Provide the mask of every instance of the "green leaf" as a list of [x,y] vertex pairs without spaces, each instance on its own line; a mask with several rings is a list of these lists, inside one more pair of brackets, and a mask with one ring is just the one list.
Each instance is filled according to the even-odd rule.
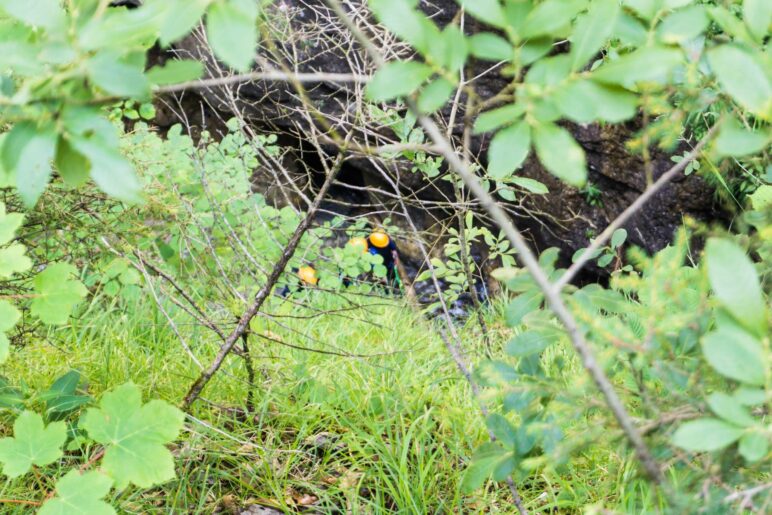
[[460,487],[462,492],[469,493],[481,487],[485,480],[490,477],[494,470],[504,462],[510,460],[514,460],[514,456],[512,452],[506,449],[497,443],[491,443],[489,442],[481,446],[475,453],[470,464],[464,474]]
[[530,40],[516,49],[517,60],[521,66],[526,66],[540,59],[549,53],[552,48],[552,40],[548,38],[538,38],[536,39]]
[[750,414],[742,405],[738,404],[735,398],[722,392],[717,392],[710,395],[707,400],[710,409],[718,416],[726,421],[738,426],[747,427],[753,426],[756,422]]
[[102,499],[109,493],[113,482],[110,478],[96,471],[92,471],[81,474],[78,470],[73,469],[57,481],[55,489],[57,494],[54,498],[47,500],[38,512],[38,515],[112,515],[116,513],[115,509]]
[[52,384],[48,391],[54,393],[61,395],[70,395],[75,392],[81,378],[80,373],[74,370],[71,370],[60,377]]
[[765,384],[766,369],[764,355],[761,345],[756,339],[740,328],[732,324],[721,326],[716,330],[704,336],[702,340],[702,347],[706,360],[718,373],[742,383],[760,386]]
[[79,280],[71,278],[78,272],[75,267],[66,263],[54,263],[36,275],[33,282],[35,291],[35,296],[31,304],[31,313],[45,323],[53,325],[60,325],[66,323],[72,310],[87,294],[86,288]]
[[626,229],[621,228],[614,231],[611,238],[611,248],[616,249],[622,245],[626,241],[628,234]]
[[485,112],[479,115],[475,122],[473,133],[478,134],[495,130],[502,126],[516,121],[525,113],[525,103],[519,104],[512,104]]
[[676,431],[672,437],[671,442],[676,446],[692,452],[709,451],[713,451],[722,449],[730,445],[736,441],[743,435],[743,429],[717,419],[709,418],[705,418],[683,423]]
[[540,353],[556,341],[550,335],[533,330],[528,330],[513,337],[507,345],[506,350],[507,354],[514,357],[525,357]]
[[766,401],[766,393],[763,389],[744,387],[744,386],[738,388],[733,394],[734,399],[740,404],[744,406],[754,406],[762,404]]
[[[460,28],[455,25],[447,25],[437,40],[441,44],[438,46],[433,44],[430,54],[441,66],[453,73],[457,73],[464,65],[466,61],[469,49],[466,39]],[[435,46],[442,50],[435,53],[434,49]]]
[[732,12],[722,5],[708,6],[708,11],[710,16],[722,30],[739,41],[750,43],[754,40],[746,24],[745,24]]
[[488,173],[491,179],[500,180],[509,176],[522,165],[528,154],[531,142],[531,129],[527,122],[523,121],[497,132],[490,144],[488,151]]
[[55,164],[60,174],[66,183],[74,187],[80,186],[88,180],[90,169],[90,164],[87,158],[73,148],[66,138],[60,137],[57,145],[57,149],[55,159]]
[[628,6],[642,18],[646,20],[651,20],[657,12],[662,6],[662,0],[624,0],[624,5]]
[[600,0],[592,3],[588,12],[577,21],[571,40],[571,69],[575,71],[581,69],[605,44],[613,32],[620,9],[618,0]]
[[761,59],[757,56],[736,45],[724,44],[708,51],[708,60],[723,90],[741,105],[755,114],[765,118],[772,116],[772,84]]
[[743,5],[743,18],[749,30],[758,42],[762,42],[769,32],[769,27],[772,22],[772,3],[767,0],[744,0]]
[[455,84],[443,78],[439,78],[428,84],[421,92],[418,98],[418,109],[423,113],[431,113],[443,107],[455,90],[456,88]]
[[636,95],[622,88],[598,83],[591,80],[581,79],[568,82],[565,86],[555,91],[553,98],[560,112],[568,119],[578,123],[588,123],[599,120],[615,123],[621,122],[632,118],[636,115],[638,99]]
[[515,436],[516,430],[508,420],[500,414],[495,413],[489,415],[486,419],[486,425],[496,438],[500,442],[507,448],[513,448],[515,444]]
[[507,324],[512,328],[521,324],[525,316],[539,308],[543,300],[543,294],[539,291],[529,291],[514,298],[509,304],[506,309],[505,316]]
[[414,8],[415,2],[408,0],[369,0],[370,9],[379,21],[403,40],[409,43],[421,53],[427,54],[434,41],[440,37],[439,31],[434,23],[426,19],[425,15]]
[[160,30],[160,41],[162,46],[167,47],[171,43],[180,39],[187,34],[198,24],[212,0],[172,0],[174,5],[169,9],[169,14],[162,23]]
[[377,102],[384,102],[399,97],[409,95],[419,88],[432,74],[431,68],[424,64],[416,61],[394,61],[387,63],[378,70],[367,86],[366,93],[370,101]]
[[28,472],[33,465],[44,466],[54,462],[62,456],[62,447],[65,442],[67,429],[64,422],[54,422],[45,427],[42,418],[39,414],[29,411],[24,411],[16,419],[14,423],[14,437],[8,437],[0,439],[0,461],[3,465],[3,473],[10,478],[18,477]]
[[662,42],[672,44],[678,44],[695,38],[705,31],[709,23],[709,20],[706,9],[700,5],[694,5],[676,11],[668,15],[657,27],[657,36]]
[[10,343],[7,336],[4,333],[15,326],[21,316],[21,314],[15,306],[4,300],[0,300],[0,364],[5,362],[7,360],[10,350]]
[[512,183],[532,193],[537,194],[546,194],[550,192],[546,185],[541,182],[527,177],[511,176],[507,181],[508,183]]
[[535,127],[533,134],[536,152],[541,162],[549,172],[567,183],[580,188],[586,182],[587,174],[585,153],[568,131],[554,124],[540,124]]
[[738,157],[757,153],[762,151],[768,146],[770,139],[770,133],[762,128],[758,131],[745,130],[736,119],[732,118],[722,126],[715,142],[715,148],[719,155],[724,156],[731,156]]
[[456,0],[458,4],[464,8],[467,13],[491,26],[499,28],[505,28],[505,14],[498,0]]
[[593,72],[592,78],[601,82],[620,85],[626,87],[632,87],[639,82],[652,82],[663,83],[668,80],[674,67],[681,63],[683,59],[683,53],[678,49],[659,46],[641,48],[612,61],[608,61]]
[[546,0],[535,7],[526,18],[519,33],[522,38],[532,38],[540,36],[548,36],[560,37],[571,21],[586,5],[585,0]]
[[728,311],[740,322],[759,336],[763,337],[766,333],[766,304],[764,300],[758,276],[752,262],[741,248],[730,240],[717,238],[710,238],[707,243],[705,252],[708,278],[717,298]]
[[469,39],[469,45],[471,54],[480,59],[492,61],[510,61],[514,56],[514,49],[508,41],[501,37],[492,33],[484,32],[473,35]]
[[143,66],[121,60],[117,53],[109,51],[100,51],[86,63],[89,75],[93,83],[106,92],[110,94],[123,97],[140,98],[148,97],[150,92],[149,82],[143,73]]
[[540,84],[546,86],[556,85],[563,81],[570,73],[570,55],[563,54],[542,59],[535,63],[529,70],[525,78],[525,82],[531,84]]
[[5,138],[2,150],[3,165],[8,172],[16,176],[17,189],[26,206],[33,207],[47,186],[52,174],[51,163],[56,151],[57,135],[53,125],[38,127],[33,122],[22,122],[15,125]]
[[758,432],[751,432],[743,435],[740,440],[738,448],[739,453],[750,463],[757,462],[766,456],[769,451],[769,440],[765,435]]
[[199,61],[187,59],[181,60],[172,60],[168,61],[162,66],[156,66],[150,69],[147,73],[147,78],[154,86],[160,86],[190,81],[198,79],[204,74],[204,65]]
[[207,38],[217,57],[233,69],[244,72],[249,70],[254,57],[258,34],[257,29],[258,8],[256,3],[251,0],[228,0],[214,3],[207,12],[206,27]]
[[105,145],[95,134],[90,137],[73,138],[72,144],[75,149],[90,161],[91,177],[100,189],[109,195],[124,201],[138,201],[140,185],[132,166],[120,153],[115,147]]
[[752,206],[754,210],[762,210],[772,206],[772,185],[763,184],[749,197]]
[[614,37],[619,39],[622,44],[627,47],[634,47],[645,46],[647,40],[648,34],[647,30],[641,22],[636,18],[623,12],[619,14],[612,32]]
[[60,0],[0,0],[0,7],[10,15],[15,18],[29,25],[42,27],[49,29],[60,27],[64,24],[65,17]]
[[24,215],[20,213],[7,213],[5,204],[0,201],[0,245],[4,245],[10,242],[15,236],[16,231],[21,225],[24,219]]
[[106,449],[102,464],[103,470],[115,480],[116,488],[123,490],[130,482],[144,489],[175,478],[173,457],[165,446],[177,438],[183,425],[184,415],[179,409],[163,401],[154,400],[142,405],[140,390],[135,384],[127,383],[103,395],[98,408],[89,408],[80,419],[80,426],[97,442],[105,445]]
[[0,278],[4,279],[8,279],[14,274],[24,272],[30,269],[32,265],[31,259],[24,255],[26,251],[26,246],[16,243],[0,250]]

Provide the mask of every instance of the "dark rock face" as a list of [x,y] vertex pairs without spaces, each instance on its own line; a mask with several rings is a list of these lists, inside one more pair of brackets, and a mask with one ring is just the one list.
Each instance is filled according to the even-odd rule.
[[[600,190],[594,198],[557,180],[545,171],[532,155],[518,174],[539,180],[548,186],[550,193],[546,195],[531,195],[519,204],[509,206],[517,215],[517,223],[526,230],[538,251],[553,246],[561,247],[564,262],[628,206],[646,187],[643,161],[625,149],[625,141],[631,138],[638,127],[634,121],[626,126],[567,126],[586,151],[590,172],[590,182]],[[285,30],[288,39],[278,42],[282,64],[302,72],[367,73],[373,69],[364,54],[325,6],[324,0],[277,0],[273,8],[293,30]],[[282,132],[297,148],[297,159],[304,159],[304,129],[309,122],[299,113],[301,103],[289,84],[277,82],[254,82],[248,84],[199,92],[210,108],[221,113],[240,111],[248,121],[258,127]],[[711,189],[700,177],[684,176],[667,186],[627,224],[628,241],[651,251],[656,251],[667,245],[686,215],[704,220],[718,217]],[[359,91],[351,84],[306,84],[308,96],[316,107],[333,121],[333,126],[350,131],[359,122],[355,112]],[[419,198],[432,201],[453,199],[453,191],[447,183],[429,184],[420,174],[410,173],[410,163],[392,163],[385,166],[393,177],[399,175],[401,193],[406,194],[420,190]],[[347,179],[358,185],[390,189],[370,158],[353,158],[347,161]],[[211,71],[218,68],[201,37],[192,36],[176,45],[175,52],[183,57],[199,59],[207,63]],[[440,25],[447,23],[457,14],[457,4],[452,0],[421,1],[422,8]],[[475,82],[475,88],[483,98],[490,97],[506,83],[498,74],[486,74]],[[667,155],[653,152],[654,178],[658,177],[673,164]],[[474,139],[472,151],[484,162],[489,136]],[[416,215],[424,229],[435,224],[440,216]],[[388,209],[396,209],[396,202],[392,197],[375,195]],[[399,47],[391,47],[390,59],[401,52]],[[453,132],[458,136],[461,129],[459,116]],[[276,53],[268,59],[277,63]],[[467,23],[467,31],[475,29]],[[442,117],[448,119],[448,111]]]

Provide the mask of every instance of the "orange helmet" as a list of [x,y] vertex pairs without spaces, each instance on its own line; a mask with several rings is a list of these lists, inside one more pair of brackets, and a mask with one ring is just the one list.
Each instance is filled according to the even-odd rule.
[[368,251],[368,244],[366,239],[361,237],[355,237],[348,240],[348,245],[356,247],[361,247],[364,254]]
[[382,232],[374,232],[370,235],[369,240],[375,247],[380,248],[386,248],[390,243],[389,237],[386,233]]
[[299,268],[297,275],[301,282],[307,284],[316,285],[318,282],[318,278],[316,272],[314,268],[309,266],[304,266]]

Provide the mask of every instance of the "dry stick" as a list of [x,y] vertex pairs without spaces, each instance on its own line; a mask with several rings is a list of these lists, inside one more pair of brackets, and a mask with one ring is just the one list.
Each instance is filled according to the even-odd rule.
[[365,83],[369,81],[371,77],[364,75],[336,73],[289,73],[277,70],[240,74],[223,77],[195,80],[167,86],[155,88],[153,93],[160,94],[179,92],[187,90],[217,87],[262,80],[269,81],[289,81],[301,83],[328,82],[342,82]]
[[603,246],[612,236],[615,231],[620,228],[655,195],[668,183],[685,169],[688,164],[698,157],[704,147],[715,133],[720,123],[716,123],[699,143],[680,161],[663,174],[657,181],[652,184],[610,224],[603,231],[585,250],[577,261],[573,263],[559,279],[553,285],[555,292],[560,292],[593,257],[594,252]]
[[[413,100],[408,100],[407,105],[448,163],[453,171],[458,174],[493,220],[504,232],[518,253],[519,258],[543,293],[553,311],[564,326],[585,368],[603,395],[608,405],[634,449],[648,476],[657,484],[661,484],[663,479],[662,473],[657,462],[652,455],[617,394],[595,357],[572,315],[560,296],[559,291],[553,287],[524,238],[507,214],[481,185],[477,177],[458,156],[435,122],[420,112]],[[337,0],[326,0],[379,66],[383,64],[383,59],[374,44],[350,20]]]
[[187,410],[199,396],[204,388],[221,366],[239,338],[247,331],[251,320],[255,317],[294,254],[302,237],[309,227],[318,209],[341,168],[343,161],[343,154],[341,153],[333,166],[304,218],[295,230],[279,260],[275,264],[271,273],[264,284],[256,294],[252,303],[244,312],[240,318],[236,327],[226,338],[213,362],[198,378],[191,386],[182,403],[182,408]]

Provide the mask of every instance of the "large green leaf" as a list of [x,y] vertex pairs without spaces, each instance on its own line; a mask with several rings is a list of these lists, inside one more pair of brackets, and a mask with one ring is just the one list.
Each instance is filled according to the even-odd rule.
[[180,60],[172,60],[168,61],[162,66],[156,66],[150,69],[147,73],[147,79],[154,85],[158,86],[190,81],[198,79],[204,74],[204,66],[200,61],[188,59],[182,59]]
[[725,44],[708,51],[708,60],[723,90],[741,105],[757,115],[768,118],[772,115],[772,86],[768,72],[760,57],[738,46],[731,44]]
[[673,68],[683,61],[683,53],[678,49],[660,46],[653,46],[641,48],[631,53],[614,60],[605,63],[593,72],[592,76],[595,80],[606,83],[620,85],[626,87],[632,87],[639,82],[651,82],[664,83],[669,79]]
[[737,320],[760,336],[764,336],[766,332],[766,306],[758,277],[754,265],[743,250],[731,240],[716,238],[710,238],[707,243],[705,251],[708,277],[712,288],[717,298],[722,304]]
[[740,440],[738,448],[739,453],[749,462],[753,463],[758,461],[765,457],[769,451],[769,438],[761,432],[750,432],[743,435]]
[[126,201],[135,201],[139,200],[140,185],[132,166],[120,153],[117,149],[106,145],[95,137],[83,138],[73,138],[72,146],[89,160],[92,178],[102,191],[118,199]]
[[440,38],[440,34],[435,24],[431,22],[420,12],[415,9],[415,2],[407,0],[368,0],[370,7],[376,18],[392,32],[424,54],[428,53],[433,41]]
[[599,83],[588,79],[571,80],[554,92],[554,102],[562,114],[568,119],[578,123],[587,123],[599,120],[615,123],[627,120],[635,116],[637,109],[638,96],[622,88]]
[[124,489],[130,482],[144,489],[175,478],[173,456],[165,446],[177,438],[183,425],[184,415],[179,409],[163,401],[154,400],[142,405],[141,392],[135,384],[127,383],[103,395],[98,408],[89,408],[80,419],[80,427],[86,430],[91,438],[104,445],[106,450],[102,463],[103,470],[114,479],[118,489]]
[[21,225],[24,219],[24,215],[20,213],[7,213],[5,204],[0,201],[0,245],[4,245],[10,242],[15,236],[16,231]]
[[511,60],[514,56],[514,49],[508,41],[501,37],[492,33],[485,32],[476,34],[469,38],[470,51],[472,55],[480,59],[492,61],[506,61]]
[[571,54],[571,70],[579,70],[601,49],[613,32],[620,8],[618,0],[599,0],[592,3],[589,11],[578,20],[571,38]]
[[732,156],[739,157],[760,152],[768,146],[772,137],[772,133],[768,128],[763,127],[756,131],[752,131],[745,128],[735,119],[731,118],[728,122],[724,123],[715,141],[715,147],[717,152],[723,156]]
[[492,26],[503,29],[506,25],[504,12],[499,0],[456,0],[458,4],[462,6],[470,15]]
[[527,122],[522,121],[498,132],[491,141],[488,151],[488,173],[491,178],[499,180],[507,177],[520,167],[528,155],[531,142],[531,129]]
[[49,183],[52,174],[51,163],[55,155],[57,140],[56,128],[51,124],[40,127],[31,122],[22,122],[16,124],[4,140],[2,151],[3,165],[7,172],[15,175],[17,188],[22,199],[28,207],[33,207]]
[[505,463],[510,463],[514,466],[514,453],[497,443],[485,443],[475,453],[470,464],[464,474],[461,485],[461,490],[468,493],[478,489],[494,472],[498,468]]
[[417,100],[418,109],[423,113],[431,113],[441,108],[445,104],[456,89],[456,85],[442,77],[433,81],[422,90]]
[[739,404],[735,398],[723,392],[716,392],[707,397],[708,404],[712,411],[718,416],[726,421],[738,426],[747,427],[755,425],[755,421],[746,408]]
[[13,17],[30,25],[42,27],[50,29],[60,27],[63,25],[65,19],[60,0],[0,0],[0,8],[5,11]]
[[37,515],[112,515],[116,513],[114,508],[102,500],[110,491],[113,481],[102,473],[95,471],[86,472],[82,474],[77,470],[73,469],[57,481],[55,489],[57,495],[45,502]]
[[378,70],[369,83],[366,90],[367,95],[370,100],[376,102],[381,102],[408,95],[418,89],[432,74],[431,68],[424,64],[416,61],[393,61],[386,64]]
[[14,243],[5,248],[0,249],[0,278],[7,279],[17,273],[25,272],[31,268],[32,264],[31,260],[25,255],[26,248],[23,244]]
[[46,427],[40,414],[29,411],[23,411],[16,419],[14,423],[14,437],[8,437],[0,439],[0,461],[3,465],[3,473],[11,478],[20,476],[28,472],[33,465],[44,466],[54,462],[62,456],[62,447],[66,439],[67,428],[65,422],[53,422]]
[[30,307],[32,314],[47,324],[60,325],[66,323],[72,310],[85,296],[87,291],[84,285],[73,277],[77,272],[75,267],[66,263],[54,263],[35,276],[34,283],[34,297]]
[[704,336],[702,340],[703,353],[707,361],[718,373],[742,383],[761,386],[765,384],[767,368],[761,343],[745,331],[733,324],[725,324]]
[[556,341],[550,334],[532,330],[528,330],[514,336],[506,346],[506,353],[514,357],[525,357],[540,353]]
[[542,36],[548,36],[559,37],[563,35],[563,29],[566,29],[571,21],[586,5],[586,0],[547,0],[538,4],[528,15],[519,31],[519,35],[524,38],[532,38]]
[[738,440],[743,435],[743,429],[739,427],[717,419],[709,418],[704,418],[684,423],[680,426],[673,435],[672,439],[672,443],[677,446],[686,450],[695,452],[704,451],[713,451],[723,449]]
[[180,39],[194,28],[198,24],[212,0],[171,0],[173,5],[169,10],[169,14],[164,20],[160,28],[160,41],[163,46],[167,46],[171,43]]
[[473,130],[474,135],[495,130],[502,126],[516,121],[525,113],[525,103],[519,103],[517,104],[511,104],[484,112],[477,117]]
[[564,181],[574,186],[581,187],[586,182],[587,176],[586,158],[583,150],[566,129],[553,124],[540,124],[535,127],[533,133],[535,149],[540,161],[549,172]]
[[703,6],[697,5],[693,5],[676,11],[668,15],[657,28],[657,35],[664,43],[681,43],[697,37],[707,28],[709,21],[707,12]]
[[254,58],[258,34],[257,29],[258,8],[256,3],[251,0],[228,0],[214,3],[207,12],[206,29],[208,40],[217,57],[230,67],[240,71],[248,71]]
[[60,137],[57,145],[57,149],[55,159],[55,165],[65,182],[72,186],[76,187],[83,184],[88,180],[90,169],[90,164],[87,158],[73,148],[66,138]]
[[743,18],[750,31],[757,41],[762,42],[769,33],[769,28],[772,23],[772,3],[768,0],[743,0]]
[[124,97],[143,98],[149,96],[150,84],[143,72],[143,67],[141,63],[135,64],[121,60],[119,55],[110,51],[104,51],[98,53],[87,62],[88,72],[92,82],[109,94]]

